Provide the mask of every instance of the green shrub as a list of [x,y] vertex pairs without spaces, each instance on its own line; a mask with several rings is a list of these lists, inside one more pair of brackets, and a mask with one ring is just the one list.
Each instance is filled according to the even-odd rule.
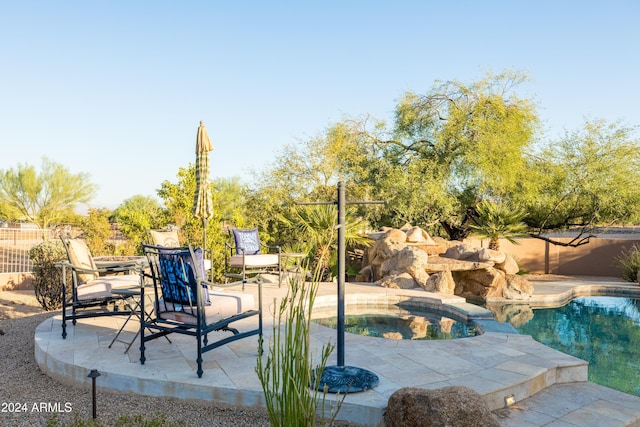
[[[43,308],[48,311],[60,309],[62,305],[62,270],[56,267],[56,263],[67,259],[66,252],[61,241],[55,240],[43,242],[33,247],[29,252],[29,257],[33,264],[33,272],[35,280],[34,287],[36,298]],[[67,282],[69,287],[66,292],[70,292],[70,286],[71,282],[70,271]]]
[[630,249],[624,249],[619,256],[615,257],[617,262],[622,271],[622,278],[627,281],[632,282],[638,282],[638,272],[640,269],[640,247],[634,243]]

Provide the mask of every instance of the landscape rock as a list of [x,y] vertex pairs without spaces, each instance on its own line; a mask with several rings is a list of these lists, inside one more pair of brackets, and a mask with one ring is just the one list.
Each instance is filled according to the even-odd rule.
[[476,257],[477,249],[474,248],[466,244],[460,244],[448,248],[442,256],[442,257],[451,258],[459,260],[465,260],[474,257]]
[[452,386],[439,389],[402,388],[393,393],[389,398],[385,424],[389,427],[440,427],[444,426],[451,427],[500,427],[499,423],[489,409],[483,397],[472,389],[462,386]]
[[426,231],[419,227],[411,227],[410,229],[406,230],[405,235],[406,233],[406,242],[411,243],[421,243],[427,245],[435,245],[435,241],[430,237]]
[[424,288],[426,291],[435,292],[452,295],[455,294],[456,284],[454,280],[450,271],[443,271],[438,273],[430,275],[426,283]]
[[510,254],[505,254],[505,261],[502,263],[497,263],[495,266],[496,268],[501,270],[510,275],[514,275],[518,273],[520,269],[515,259]]
[[533,286],[528,280],[521,276],[517,275],[512,275],[508,274],[506,277],[506,286],[503,292],[503,298],[510,300],[518,301],[523,300],[528,300],[532,294],[534,290]]
[[503,295],[503,290],[506,286],[506,276],[504,272],[491,267],[485,269],[456,272],[455,278],[457,283],[462,286],[462,296],[471,297],[479,297],[483,299],[494,298],[501,298]]
[[481,248],[477,253],[479,261],[489,261],[493,262],[497,264],[504,263],[507,255],[503,252],[486,248]]
[[459,241],[449,242],[439,237],[432,238],[421,228],[405,224],[401,229],[383,228],[381,232],[369,234],[375,242],[366,249],[363,258],[363,266],[356,278],[359,281],[374,282],[386,287],[402,289],[411,289],[419,287],[426,291],[457,295],[476,300],[509,299],[517,301],[528,300],[534,289],[523,277],[513,278],[520,268],[512,256],[503,252],[484,248],[476,248]]
[[380,285],[384,287],[398,289],[412,289],[420,286],[409,273],[405,272],[398,274],[391,274],[384,277],[377,282]]

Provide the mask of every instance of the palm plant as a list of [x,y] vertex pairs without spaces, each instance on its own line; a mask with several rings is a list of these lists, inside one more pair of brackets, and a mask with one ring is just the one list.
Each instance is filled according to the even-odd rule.
[[487,200],[483,200],[478,205],[476,209],[476,215],[469,227],[480,236],[484,238],[489,238],[489,249],[499,250],[499,239],[503,238],[513,244],[517,244],[516,238],[526,237],[527,225],[522,221],[527,213],[521,208],[512,206],[510,203],[500,203]]
[[[309,206],[296,206],[293,210],[290,217],[280,216],[281,220],[297,239],[303,241],[303,245],[307,248],[312,269],[321,271],[322,280],[328,280],[335,271],[337,247],[337,207],[333,205],[313,205]],[[347,209],[345,213],[345,244],[350,247],[360,245],[367,247],[371,241],[360,233],[366,228],[366,221],[355,215],[355,210]]]

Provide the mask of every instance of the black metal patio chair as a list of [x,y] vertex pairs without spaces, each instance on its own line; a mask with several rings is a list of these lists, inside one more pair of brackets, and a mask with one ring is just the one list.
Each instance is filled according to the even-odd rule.
[[[112,292],[119,289],[137,289],[141,286],[140,263],[135,261],[108,262],[103,267],[95,261],[85,241],[79,238],[63,237],[60,238],[66,251],[68,260],[59,264],[62,269],[62,334],[63,340],[67,335],[67,320],[71,320],[74,326],[78,319],[107,316],[128,316],[132,313],[124,309],[126,305],[121,303],[127,296]],[[71,282],[69,285],[67,273],[70,269]]]
[[[194,336],[197,349],[197,377],[203,376],[202,354],[216,348],[234,341],[255,335],[262,335],[262,293],[261,284],[258,280],[258,298],[257,305],[252,294],[235,291],[211,291],[212,287],[233,286],[237,284],[213,284],[204,280],[205,274],[202,250],[189,247],[170,248],[144,244],[143,248],[149,263],[149,269],[144,274],[153,286],[153,313],[152,317],[142,316],[141,322],[140,363],[145,364],[146,343],[157,338],[173,333]],[[236,322],[256,316],[256,324],[239,330]],[[224,331],[231,333],[213,341],[209,341],[209,333]],[[143,312],[151,311],[144,308],[145,301],[143,288]],[[148,329],[154,333],[147,334]]]

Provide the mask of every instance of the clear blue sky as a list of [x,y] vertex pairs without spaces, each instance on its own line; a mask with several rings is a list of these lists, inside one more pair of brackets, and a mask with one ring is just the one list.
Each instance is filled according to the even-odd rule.
[[311,138],[342,117],[369,114],[374,118],[390,120],[396,102],[406,90],[426,93],[437,80],[477,81],[488,71],[499,72],[508,69],[527,71],[534,81],[518,93],[535,98],[550,141],[583,125],[585,116],[640,126],[640,24],[640,1],[425,1],[140,1],[0,1],[0,169],[15,168],[19,162],[40,167],[42,155],[62,164],[74,173],[88,172],[99,190],[91,206],[113,208],[135,194],[155,196],[162,180],[176,181],[177,170],[195,161],[195,135],[200,120],[204,120],[215,148],[211,154],[212,178],[239,176],[250,182],[253,172],[268,167],[282,146]]

